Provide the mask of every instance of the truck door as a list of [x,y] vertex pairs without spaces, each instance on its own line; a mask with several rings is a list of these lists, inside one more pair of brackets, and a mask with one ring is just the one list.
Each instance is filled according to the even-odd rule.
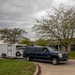
[[42,51],[42,56],[41,54],[42,59],[48,60],[49,58],[49,53],[47,48],[43,48]]
[[35,51],[36,48],[34,47],[30,47],[29,50],[30,56],[33,58],[37,57],[36,56],[36,49]]
[[8,45],[7,48],[7,56],[10,57],[12,56],[12,45]]
[[41,47],[37,47],[36,50],[36,58],[38,59],[42,59],[42,48]]

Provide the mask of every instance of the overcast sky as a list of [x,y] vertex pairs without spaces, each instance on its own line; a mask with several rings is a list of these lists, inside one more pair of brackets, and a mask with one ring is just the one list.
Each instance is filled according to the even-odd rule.
[[34,32],[30,32],[32,31],[32,27],[34,26],[35,20],[36,18],[40,18],[41,16],[45,15],[45,12],[51,8],[53,6],[57,6],[61,3],[65,4],[65,5],[69,4],[67,5],[74,5],[75,4],[75,0],[0,0],[0,28],[13,28],[18,27],[16,28],[21,28],[25,29],[28,33],[27,37],[31,39],[32,40],[36,40],[36,37]]

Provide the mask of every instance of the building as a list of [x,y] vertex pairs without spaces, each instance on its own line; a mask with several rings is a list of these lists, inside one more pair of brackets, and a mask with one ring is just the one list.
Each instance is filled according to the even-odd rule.
[[[49,46],[55,47],[57,50],[61,51],[65,51],[65,47],[59,42],[55,40],[53,40],[50,44]],[[71,43],[68,47],[68,51],[75,51],[75,39],[74,37]]]

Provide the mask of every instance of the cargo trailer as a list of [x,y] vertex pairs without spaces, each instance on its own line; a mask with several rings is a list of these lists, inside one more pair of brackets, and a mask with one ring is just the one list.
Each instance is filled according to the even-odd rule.
[[0,57],[5,58],[23,58],[23,52],[26,46],[25,44],[0,44]]

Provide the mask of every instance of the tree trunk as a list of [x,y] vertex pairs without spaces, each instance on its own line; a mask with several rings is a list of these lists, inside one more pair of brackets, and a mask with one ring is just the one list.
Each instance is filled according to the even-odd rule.
[[68,46],[65,46],[65,51],[68,52]]

